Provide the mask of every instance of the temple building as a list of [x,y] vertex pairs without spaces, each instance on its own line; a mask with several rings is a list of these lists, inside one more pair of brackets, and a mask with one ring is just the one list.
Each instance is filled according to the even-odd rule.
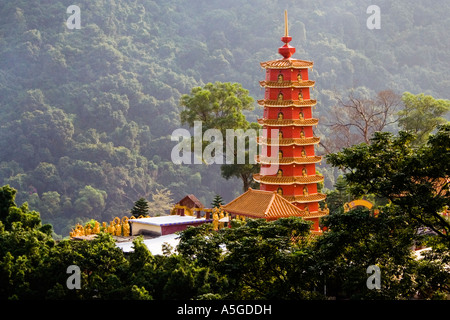
[[[260,155],[257,160],[261,165],[260,173],[254,175],[254,180],[260,183],[260,190],[275,192],[294,205],[302,211],[301,216],[308,220],[313,221],[312,231],[320,231],[319,224],[319,218],[327,214],[328,210],[320,210],[319,202],[325,200],[326,195],[318,192],[317,184],[323,181],[323,176],[316,174],[316,164],[323,159],[315,154],[315,145],[319,143],[320,138],[314,136],[313,127],[318,125],[318,119],[313,118],[312,110],[317,102],[310,97],[310,88],[314,87],[315,81],[309,79],[308,74],[309,69],[313,67],[313,62],[295,59],[291,58],[296,49],[288,44],[293,39],[288,34],[287,14],[285,11],[285,34],[281,39],[285,44],[277,50],[283,58],[276,60],[262,62],[261,66],[266,70],[265,79],[259,83],[265,90],[264,99],[257,102],[264,107],[263,118],[257,121],[263,126],[263,136],[258,138],[258,143],[262,146],[264,156]],[[268,171],[270,166],[274,164],[278,166],[277,172]]]
[[303,217],[304,212],[275,192],[259,190],[254,190],[250,188],[246,192],[241,195],[222,207],[223,209],[234,217],[239,216],[253,218],[262,218],[269,221],[292,216]]

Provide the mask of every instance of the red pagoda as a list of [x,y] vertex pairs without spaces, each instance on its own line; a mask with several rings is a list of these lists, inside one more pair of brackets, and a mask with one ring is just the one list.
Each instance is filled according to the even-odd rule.
[[[319,224],[319,218],[327,214],[328,210],[320,210],[319,202],[326,198],[325,194],[318,193],[317,184],[323,181],[323,176],[316,174],[316,163],[321,162],[321,157],[315,154],[315,145],[319,143],[320,138],[314,136],[313,129],[318,123],[318,119],[312,117],[312,108],[318,102],[310,98],[310,88],[314,88],[315,82],[308,79],[308,70],[313,67],[313,62],[295,59],[291,58],[296,49],[288,44],[292,39],[288,34],[287,14],[285,11],[285,35],[281,39],[285,44],[277,50],[284,58],[260,63],[266,71],[265,80],[259,83],[265,90],[264,99],[257,102],[264,107],[263,118],[257,120],[263,127],[263,136],[258,139],[258,143],[262,145],[264,156],[257,157],[257,161],[261,164],[260,174],[254,175],[254,180],[260,183],[260,190],[276,192],[302,211],[302,217],[307,220],[313,221],[312,231],[320,231]],[[267,170],[272,165],[278,165],[276,174]],[[273,132],[277,132],[277,136],[272,136]],[[273,154],[275,149],[278,155]]]

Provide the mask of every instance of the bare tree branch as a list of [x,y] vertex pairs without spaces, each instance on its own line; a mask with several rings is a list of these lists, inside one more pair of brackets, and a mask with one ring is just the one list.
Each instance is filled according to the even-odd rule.
[[368,99],[357,97],[352,90],[346,98],[336,96],[337,104],[331,108],[331,117],[328,117],[329,121],[325,124],[330,127],[332,134],[326,138],[322,145],[327,152],[335,152],[344,147],[348,147],[363,142],[370,144],[370,140],[374,132],[386,130],[384,129],[397,121],[396,113],[401,104],[401,96],[395,93],[391,90],[385,90],[377,93],[376,97]]

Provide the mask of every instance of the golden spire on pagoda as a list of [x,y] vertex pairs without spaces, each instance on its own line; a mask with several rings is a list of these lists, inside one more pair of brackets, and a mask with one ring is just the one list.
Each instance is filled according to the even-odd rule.
[[284,14],[285,12],[285,37],[286,37],[290,36],[288,34],[288,19],[287,10],[285,10]]
[[279,48],[278,52],[283,56],[285,60],[288,60],[292,55],[295,51],[295,48],[289,45],[289,43],[292,39],[293,38],[288,35],[288,19],[287,10],[285,10],[285,32],[283,37],[281,37],[281,41],[285,43],[285,45]]

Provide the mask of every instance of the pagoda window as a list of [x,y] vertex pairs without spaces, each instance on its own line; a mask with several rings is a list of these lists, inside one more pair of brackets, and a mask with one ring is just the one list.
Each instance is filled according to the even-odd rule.
[[280,160],[281,159],[283,158],[283,153],[280,149],[278,152],[278,156]]
[[299,70],[297,77],[297,79],[300,83],[302,80],[301,71]]
[[283,170],[279,169],[277,172],[277,177],[282,177],[283,175]]
[[301,152],[301,156],[304,158],[307,156],[305,148],[303,148]]
[[305,137],[305,133],[303,129],[303,127],[300,133],[300,138],[304,139]]
[[282,139],[283,137],[283,132],[281,131],[279,131],[278,135],[279,139]]
[[281,92],[279,92],[277,101],[280,102],[284,101],[283,100],[283,93]]
[[282,74],[281,73],[278,75],[277,82],[279,83],[283,82],[284,79]]
[[298,99],[301,101],[303,101],[302,89],[301,91],[300,89]]
[[280,186],[277,190],[277,192],[281,197],[283,194],[283,190]]
[[279,112],[278,115],[278,121],[280,121],[284,119],[284,114],[281,112]]
[[304,115],[302,111],[300,111],[299,115],[299,119],[302,120],[304,120]]
[[305,178],[307,175],[307,171],[306,167],[303,167],[302,172],[302,174]]
[[308,196],[308,188],[305,186],[303,189],[303,194],[304,196]]

